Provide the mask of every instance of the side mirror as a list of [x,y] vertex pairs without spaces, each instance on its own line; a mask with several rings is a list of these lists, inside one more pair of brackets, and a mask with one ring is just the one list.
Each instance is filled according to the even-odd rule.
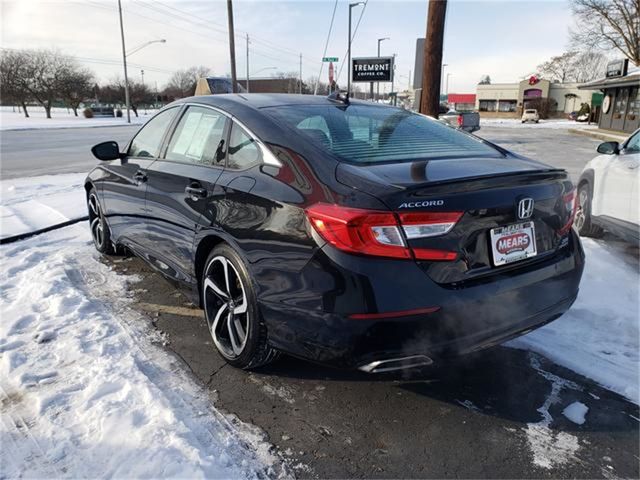
[[619,153],[619,143],[614,141],[612,142],[605,142],[600,144],[597,148],[597,152],[601,154],[613,155]]
[[119,147],[117,142],[113,141],[108,141],[106,142],[100,143],[92,147],[91,150],[92,154],[98,159],[102,161],[106,161],[115,160],[121,158]]

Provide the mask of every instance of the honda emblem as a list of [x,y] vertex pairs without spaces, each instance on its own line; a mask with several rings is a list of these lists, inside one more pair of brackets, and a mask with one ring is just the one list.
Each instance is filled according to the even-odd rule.
[[525,198],[520,200],[518,204],[517,213],[518,218],[523,220],[531,217],[533,213],[534,209],[534,200],[531,198]]

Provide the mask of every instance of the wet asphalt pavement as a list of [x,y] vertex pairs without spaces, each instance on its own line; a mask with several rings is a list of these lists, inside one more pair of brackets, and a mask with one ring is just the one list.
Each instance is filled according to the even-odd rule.
[[[138,276],[133,305],[153,327],[167,334],[168,348],[182,359],[199,382],[210,388],[217,407],[261,428],[298,478],[638,478],[640,412],[637,406],[574,373],[531,353],[501,346],[445,366],[397,374],[375,375],[330,369],[285,356],[272,365],[251,373],[229,367],[215,352],[202,314],[172,285],[135,258],[107,259],[119,273]],[[561,414],[565,407],[578,400],[589,408],[584,425],[574,424]]]

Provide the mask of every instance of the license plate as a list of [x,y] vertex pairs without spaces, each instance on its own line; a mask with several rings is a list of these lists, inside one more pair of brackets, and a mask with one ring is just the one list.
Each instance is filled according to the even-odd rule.
[[526,259],[534,256],[537,254],[535,238],[535,229],[533,221],[491,229],[490,234],[494,265],[498,266]]

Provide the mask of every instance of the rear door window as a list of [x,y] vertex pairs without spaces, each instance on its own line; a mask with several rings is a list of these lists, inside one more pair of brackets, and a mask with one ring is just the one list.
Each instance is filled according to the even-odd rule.
[[227,166],[231,169],[240,170],[244,170],[261,163],[261,153],[257,142],[241,127],[237,124],[233,123],[229,142]]
[[203,107],[190,106],[181,118],[169,143],[165,156],[165,160],[187,163],[206,165],[215,165],[224,160],[224,142],[227,120],[226,116],[215,110]]

